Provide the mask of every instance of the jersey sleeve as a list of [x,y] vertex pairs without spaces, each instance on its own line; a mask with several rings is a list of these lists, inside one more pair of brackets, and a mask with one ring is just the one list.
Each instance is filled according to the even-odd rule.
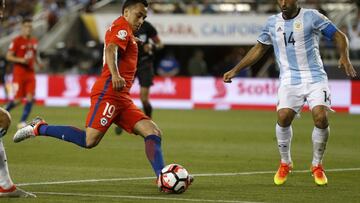
[[126,26],[118,25],[113,25],[107,32],[106,34],[107,44],[112,43],[113,43],[119,46],[121,52],[125,52],[128,42],[130,38],[130,34],[128,29]]
[[321,31],[324,36],[328,39],[332,39],[337,30],[336,26],[325,16],[317,11],[318,10],[314,10],[312,12],[312,16],[313,22],[312,24],[314,29],[317,30]]
[[270,31],[270,25],[271,19],[270,21],[271,16],[267,21],[267,22],[263,28],[260,34],[257,39],[257,41],[263,44],[268,45],[272,45],[272,41]]

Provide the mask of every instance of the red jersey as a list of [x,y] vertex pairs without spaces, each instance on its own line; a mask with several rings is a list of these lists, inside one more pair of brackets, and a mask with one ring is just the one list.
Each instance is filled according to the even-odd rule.
[[105,61],[105,52],[104,55],[104,64],[101,75],[97,80],[94,85],[92,89],[92,94],[97,94],[102,93],[110,95],[123,97],[130,98],[129,91],[133,83],[136,70],[138,54],[138,50],[137,43],[134,36],[131,28],[129,24],[123,16],[121,16],[115,20],[111,26],[107,31],[105,35],[105,40],[104,47],[106,48],[109,43],[113,43],[117,45],[119,54],[118,65],[118,69],[120,76],[124,78],[126,82],[126,86],[120,91],[114,91],[112,86],[111,77],[111,73]]
[[36,38],[26,38],[22,36],[17,36],[19,37],[14,38],[11,44],[10,43],[9,51],[12,51],[16,57],[25,58],[29,61],[28,65],[26,65],[18,63],[14,63],[13,75],[14,74],[18,75],[31,74],[35,74],[34,67],[35,62],[36,58],[36,54],[38,45],[38,42]]

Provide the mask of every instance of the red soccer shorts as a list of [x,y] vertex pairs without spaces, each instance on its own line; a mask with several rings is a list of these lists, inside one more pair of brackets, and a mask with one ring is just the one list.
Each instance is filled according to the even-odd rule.
[[36,84],[35,77],[33,74],[25,75],[15,75],[14,73],[13,80],[13,87],[14,89],[15,99],[20,99],[26,97],[27,94],[30,93],[33,95],[35,95],[35,90]]
[[133,133],[134,125],[139,121],[145,119],[150,119],[129,99],[123,99],[111,97],[105,94],[98,94],[91,97],[91,103],[90,110],[87,117],[86,126],[93,128],[105,133],[112,123],[113,123],[130,133]]

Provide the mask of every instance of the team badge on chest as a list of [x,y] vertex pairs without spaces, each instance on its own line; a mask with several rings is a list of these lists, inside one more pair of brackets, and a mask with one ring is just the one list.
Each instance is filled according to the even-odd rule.
[[108,120],[104,117],[100,119],[100,123],[102,126],[106,126],[108,124]]
[[302,23],[300,22],[294,22],[294,29],[295,31],[299,31],[302,30]]

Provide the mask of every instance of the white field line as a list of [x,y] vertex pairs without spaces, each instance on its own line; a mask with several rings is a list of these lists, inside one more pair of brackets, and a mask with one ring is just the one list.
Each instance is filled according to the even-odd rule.
[[[132,178],[120,178],[98,179],[77,180],[61,181],[48,182],[26,183],[20,183],[15,185],[20,186],[24,186],[43,185],[53,185],[64,184],[85,183],[101,182],[122,181],[126,181],[147,180],[151,180],[156,178],[154,177],[136,177]],[[268,174],[272,174],[276,172],[274,171],[255,171],[254,172],[250,172],[228,173],[219,173],[197,174],[193,174],[194,177],[204,177],[223,176],[236,176],[249,175]],[[326,172],[337,172],[356,171],[360,171],[360,168],[339,168],[337,169],[327,169]],[[310,170],[294,170],[293,173],[310,173]]]
[[157,200],[172,201],[191,202],[209,202],[228,203],[258,203],[256,202],[243,201],[233,200],[221,200],[201,199],[196,199],[176,198],[157,197],[147,196],[138,196],[118,195],[96,195],[92,194],[76,193],[68,193],[48,192],[35,192],[33,193],[40,194],[49,195],[68,196],[88,197],[112,198],[127,199],[147,200]]

